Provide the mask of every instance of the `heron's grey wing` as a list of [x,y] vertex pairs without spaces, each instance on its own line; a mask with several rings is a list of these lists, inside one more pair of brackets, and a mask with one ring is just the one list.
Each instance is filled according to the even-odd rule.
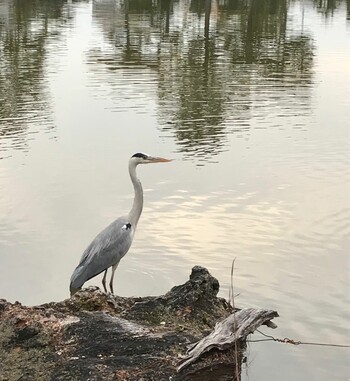
[[74,271],[71,278],[71,287],[76,288],[80,288],[86,281],[99,274],[113,265],[119,262],[122,257],[126,254],[130,247],[133,239],[134,229],[128,222],[127,218],[121,217],[112,223],[99,233],[84,252],[82,256],[79,264]]

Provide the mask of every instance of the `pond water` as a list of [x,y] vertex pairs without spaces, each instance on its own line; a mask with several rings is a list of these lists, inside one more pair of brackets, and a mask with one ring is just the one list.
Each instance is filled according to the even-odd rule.
[[[349,344],[350,216],[350,10],[348,1],[205,0],[43,1],[0,1],[0,297],[26,304],[37,304],[68,297],[69,278],[84,249],[101,229],[131,208],[133,193],[127,170],[128,157],[139,151],[175,159],[172,163],[137,168],[145,191],[145,205],[132,248],[117,269],[115,291],[122,296],[160,294],[187,280],[192,265],[204,265],[221,282],[220,296],[229,297],[231,263],[235,257],[234,285],[237,305],[270,308],[280,312],[277,331],[264,329],[264,333],[309,342]],[[349,349],[290,345],[271,343],[251,343],[244,380],[350,380]],[[101,276],[87,283],[100,286]]]

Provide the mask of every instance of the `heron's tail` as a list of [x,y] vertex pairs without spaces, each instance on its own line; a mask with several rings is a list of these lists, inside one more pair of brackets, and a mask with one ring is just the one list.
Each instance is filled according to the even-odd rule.
[[77,288],[72,287],[72,285],[70,285],[70,296],[72,296],[78,291],[82,288],[81,287]]
[[70,295],[72,296],[78,291],[81,289],[84,283],[84,281],[81,281],[80,278],[82,274],[81,272],[81,268],[78,266],[74,271],[71,278],[70,283]]

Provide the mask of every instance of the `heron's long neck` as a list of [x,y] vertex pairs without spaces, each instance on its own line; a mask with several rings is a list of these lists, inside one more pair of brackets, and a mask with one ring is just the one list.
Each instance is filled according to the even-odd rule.
[[129,218],[131,225],[136,226],[140,217],[143,207],[143,191],[141,183],[139,179],[137,178],[136,173],[136,167],[133,163],[129,163],[129,172],[132,183],[133,183],[135,195],[133,205],[131,210],[129,214]]

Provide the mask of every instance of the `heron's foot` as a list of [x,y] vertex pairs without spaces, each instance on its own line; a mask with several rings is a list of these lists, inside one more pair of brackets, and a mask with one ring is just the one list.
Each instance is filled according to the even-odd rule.
[[108,293],[108,298],[107,300],[108,304],[112,306],[115,310],[119,311],[121,310],[121,306],[118,302],[116,297],[110,293]]

